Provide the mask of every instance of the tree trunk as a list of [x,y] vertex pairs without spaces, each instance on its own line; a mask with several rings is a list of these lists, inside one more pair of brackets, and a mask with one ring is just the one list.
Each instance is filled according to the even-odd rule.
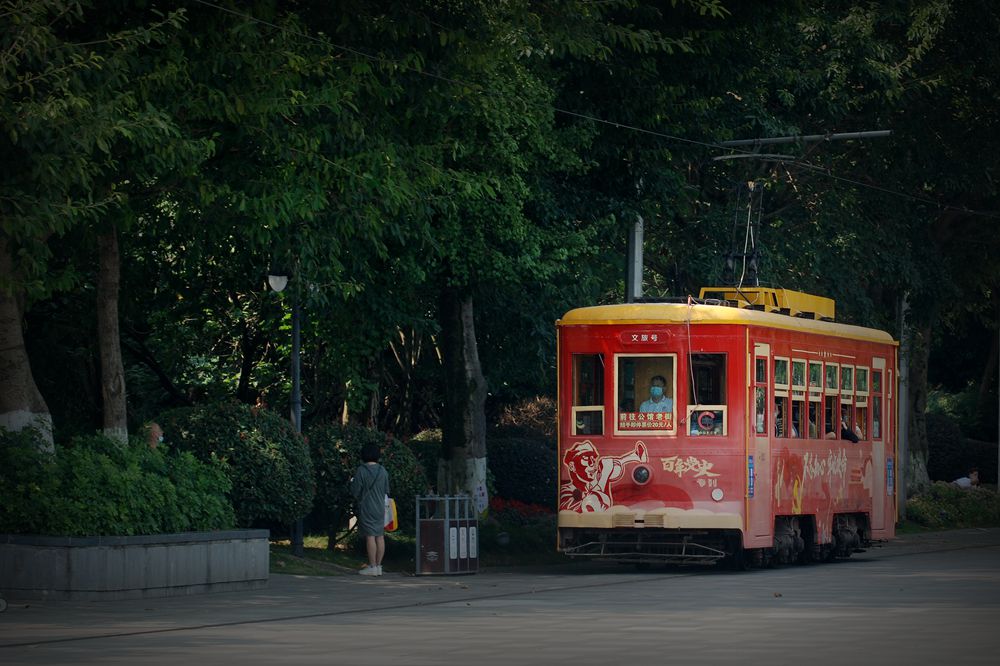
[[932,329],[931,324],[925,324],[912,330],[912,339],[909,374],[910,425],[907,467],[908,491],[910,495],[920,493],[930,485],[927,467],[929,448],[926,424],[927,396],[927,380]]
[[241,364],[239,379],[236,391],[236,399],[246,404],[252,404],[258,396],[249,388],[253,372],[257,362],[260,343],[260,337],[256,331],[251,329],[251,325],[244,320],[242,327],[240,342]]
[[980,416],[980,421],[977,425],[983,433],[982,438],[988,438],[987,433],[993,431],[996,426],[996,417],[996,404],[995,400],[998,394],[993,388],[996,383],[998,363],[1000,359],[998,352],[1000,345],[1000,294],[997,290],[997,285],[991,285],[994,320],[997,326],[994,330],[988,355],[979,383],[977,411]]
[[478,513],[484,514],[488,506],[488,495],[486,485],[485,403],[487,390],[478,355],[471,296],[464,296],[446,288],[442,293],[440,312],[442,332],[442,350],[445,379],[445,400],[442,424],[442,460],[439,466],[438,489],[442,494],[466,494],[470,496]]
[[120,281],[120,255],[116,230],[98,238],[99,258],[99,269],[97,283],[97,329],[100,354],[103,413],[103,431],[105,435],[124,444],[128,440],[126,397],[119,331],[118,300]]
[[31,427],[39,432],[48,450],[53,451],[53,428],[51,414],[34,381],[24,341],[22,325],[22,308],[16,286],[18,282],[10,249],[5,238],[0,237],[0,427],[13,431],[18,431]]

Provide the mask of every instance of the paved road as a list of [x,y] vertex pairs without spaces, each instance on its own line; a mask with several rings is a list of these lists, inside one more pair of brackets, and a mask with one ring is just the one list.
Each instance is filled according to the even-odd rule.
[[548,664],[743,663],[865,664],[998,663],[1000,652],[1000,528],[907,536],[841,563],[734,573],[718,570],[666,568],[638,572],[622,567],[591,565],[488,572],[459,577],[416,577],[395,573],[374,580],[355,576],[315,577],[273,575],[267,590],[119,602],[11,601],[8,610],[0,616],[0,664],[275,664]]

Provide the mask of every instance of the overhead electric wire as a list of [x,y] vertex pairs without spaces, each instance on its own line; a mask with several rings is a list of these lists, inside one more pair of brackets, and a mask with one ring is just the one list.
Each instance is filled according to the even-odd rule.
[[[192,0],[196,3],[246,20],[300,37],[374,62],[392,65],[406,71],[454,85],[476,90],[481,93],[505,97],[506,95],[493,91],[478,84],[449,77],[401,63],[394,60],[372,54],[273,23],[220,5],[208,0]],[[734,152],[740,157],[751,158],[759,156],[753,151],[741,150],[735,146],[764,141],[758,140],[715,142],[690,139],[624,123],[609,120],[551,105],[551,109],[556,113],[615,128],[648,135],[667,140],[699,146],[714,150],[726,150],[730,155],[715,158],[735,157]],[[789,156],[796,165],[833,179],[893,196],[932,206],[942,210],[959,212],[977,216],[1000,219],[1000,212],[980,211],[940,202],[834,174],[829,168],[812,165]],[[779,155],[770,154],[760,156],[765,159],[776,159]],[[862,133],[862,132],[848,134],[863,134],[882,135],[877,132]],[[524,100],[526,105],[535,106],[539,104]]]

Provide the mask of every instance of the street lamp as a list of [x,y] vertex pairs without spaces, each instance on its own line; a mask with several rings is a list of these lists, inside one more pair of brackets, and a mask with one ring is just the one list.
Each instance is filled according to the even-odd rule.
[[[296,284],[292,294],[292,343],[291,366],[292,388],[290,405],[291,409],[290,419],[297,433],[301,434],[301,401],[300,378],[300,309],[298,284]],[[292,544],[293,554],[298,557],[304,556],[303,533],[303,522],[300,516],[293,525]],[[288,286],[289,276],[283,271],[272,269],[268,276],[268,283],[272,290],[279,294]]]

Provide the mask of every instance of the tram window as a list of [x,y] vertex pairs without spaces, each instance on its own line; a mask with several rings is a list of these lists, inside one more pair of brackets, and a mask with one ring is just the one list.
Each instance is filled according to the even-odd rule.
[[691,365],[691,381],[689,385],[689,405],[687,415],[690,435],[726,435],[725,415],[726,411],[726,354],[694,354],[689,357]]
[[853,366],[843,366],[841,369],[841,390],[845,392],[853,392]]
[[824,438],[835,439],[839,438],[839,412],[838,397],[835,395],[826,395],[824,403],[823,417],[825,433]]
[[616,383],[618,412],[616,431],[671,431],[675,429],[676,355],[636,355],[617,355],[617,368]]
[[795,389],[804,390],[806,386],[806,362],[801,360],[792,360],[792,387]]
[[872,410],[872,415],[871,435],[873,440],[881,440],[883,436],[882,429],[882,371],[873,369],[871,376]]
[[808,437],[812,439],[818,438],[821,424],[819,419],[820,415],[820,404],[817,402],[810,402],[808,405],[808,417],[809,421],[808,428]]
[[804,437],[803,419],[804,409],[804,402],[799,400],[792,400],[792,416],[790,436],[798,438]]
[[[766,356],[755,356],[755,380],[756,386],[754,390],[754,431],[757,436],[768,436],[767,394],[768,374],[768,360]],[[755,352],[766,354],[768,350],[766,345],[759,344],[755,346]]]
[[755,359],[755,375],[757,383],[767,383],[767,362],[766,358],[758,358]]
[[826,365],[825,382],[825,390],[837,390],[839,386],[838,380],[839,376],[839,365],[829,363]]
[[775,386],[780,388],[782,387],[787,389],[789,382],[788,367],[789,359],[775,358],[774,365],[774,382]]
[[696,405],[726,405],[725,395],[726,377],[726,356],[722,354],[695,354],[691,356],[692,370],[692,381],[690,385],[689,398],[690,403]]
[[604,383],[604,368],[603,357],[599,354],[573,354],[574,382],[574,406],[604,405],[603,387]]
[[788,397],[779,396],[775,398],[775,436],[781,438],[796,436],[798,435],[790,433],[786,416],[789,411],[788,405],[789,401]]
[[604,360],[601,354],[573,354],[573,417],[572,430],[574,435],[586,435],[603,434],[604,398]]
[[868,431],[867,426],[868,408],[858,406],[855,411],[855,432],[859,437],[859,439],[864,440],[868,439],[867,434]]
[[810,361],[809,364],[809,376],[808,385],[810,390],[819,391],[822,389],[822,363]]
[[872,400],[872,424],[871,429],[872,439],[877,440],[881,440],[882,436],[881,427],[882,396],[874,396]]
[[766,435],[766,389],[763,387],[755,387],[755,430],[756,434],[762,434]]
[[858,395],[868,395],[868,368],[858,367],[855,374],[856,386],[856,391]]

